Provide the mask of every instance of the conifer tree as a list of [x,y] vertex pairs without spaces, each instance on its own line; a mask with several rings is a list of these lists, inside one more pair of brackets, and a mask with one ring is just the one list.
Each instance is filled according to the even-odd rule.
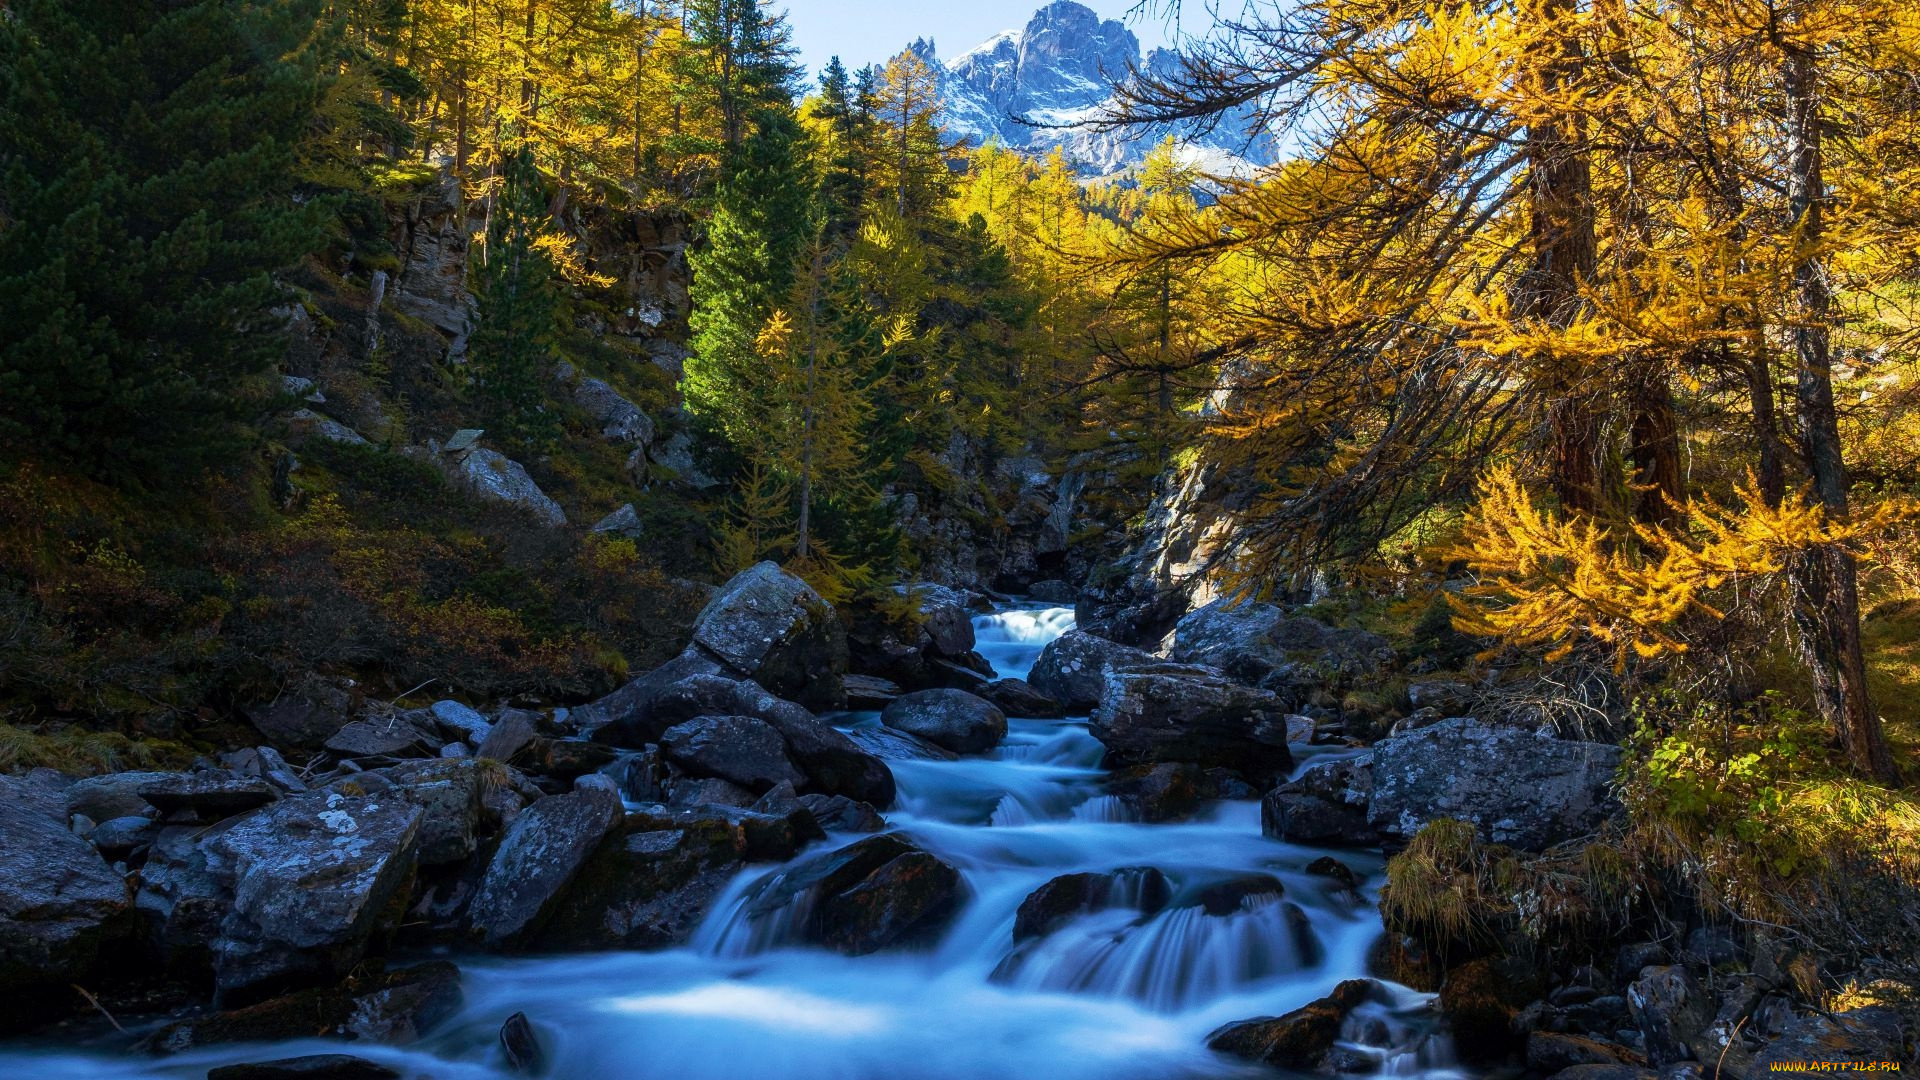
[[689,409],[718,426],[736,445],[747,446],[764,432],[749,391],[761,362],[754,342],[789,291],[800,256],[813,236],[816,207],[804,133],[788,109],[767,109],[758,116],[754,131],[733,156],[715,194],[715,208],[702,244],[691,256],[693,272],[692,354],[686,365],[684,388]]
[[480,306],[480,321],[471,339],[468,377],[488,427],[515,445],[532,449],[548,445],[557,433],[557,423],[544,406],[543,388],[550,377],[559,322],[559,299],[552,262],[540,243],[546,218],[544,188],[530,148],[524,146],[507,161],[503,186],[489,213],[487,236],[472,273]]
[[0,18],[0,444],[60,455],[100,475],[132,479],[187,472],[232,457],[241,439],[244,387],[272,364],[281,347],[273,308],[285,300],[272,275],[317,246],[327,206],[290,199],[300,141],[328,82],[319,65],[327,47],[317,0],[287,0],[241,5],[219,0],[16,0]]

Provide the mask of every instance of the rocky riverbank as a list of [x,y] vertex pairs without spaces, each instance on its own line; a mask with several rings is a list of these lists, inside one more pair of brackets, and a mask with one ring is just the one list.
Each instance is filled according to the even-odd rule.
[[[126,772],[77,780],[45,769],[0,781],[0,988],[10,1029],[99,1036],[122,1018],[143,1021],[116,1045],[164,1057],[211,1046],[327,1037],[350,1044],[404,1045],[425,1037],[463,1005],[460,969],[430,956],[669,949],[687,943],[752,863],[788,865],[730,900],[751,932],[852,956],[930,947],[970,905],[966,869],[883,822],[898,793],[895,769],[979,754],[1008,740],[1010,722],[1084,713],[1109,767],[1090,806],[1122,822],[1183,822],[1218,800],[1260,800],[1260,831],[1287,844],[1398,851],[1433,861],[1444,838],[1476,859],[1552,859],[1606,832],[1622,811],[1611,794],[1621,748],[1474,718],[1475,686],[1445,678],[1409,681],[1387,640],[1258,605],[1209,605],[1184,616],[1158,652],[1070,630],[1045,645],[1026,679],[996,677],[969,620],[978,598],[933,586],[908,589],[922,630],[849,633],[837,612],[797,578],[763,563],[715,592],[681,655],[600,700],[572,709],[484,711],[450,700],[406,710],[363,699],[345,682],[316,679],[250,715],[263,741],[182,772]],[[1595,929],[1591,939],[1528,944],[1525,934],[1441,934],[1405,913],[1412,879],[1388,870],[1389,932],[1372,949],[1373,976],[1437,993],[1462,1061],[1515,1075],[1601,1080],[1701,1075],[1757,1077],[1778,1061],[1908,1059],[1901,1017],[1883,1007],[1828,1013],[1806,1007],[1807,958],[1749,929],[1713,924],[1682,901]],[[1002,977],[1018,981],[1039,941],[1068,921],[1116,910],[1151,919],[1174,903],[1227,917],[1286,889],[1267,873],[1217,879],[1178,898],[1162,871],[1146,866],[1058,875],[1021,900]],[[1287,1069],[1351,1074],[1381,1067],[1353,1041],[1380,989],[1359,979],[1279,1015],[1236,1018],[1207,1039],[1214,1051]],[[1406,687],[1393,716],[1341,706],[1350,690],[1395,679]],[[539,1036],[524,1022],[503,1032],[509,1060],[538,1061]],[[849,705],[877,710],[877,720],[845,731],[815,714]],[[1359,879],[1336,855],[1304,871],[1351,891]],[[245,1075],[360,1075],[336,1061]]]

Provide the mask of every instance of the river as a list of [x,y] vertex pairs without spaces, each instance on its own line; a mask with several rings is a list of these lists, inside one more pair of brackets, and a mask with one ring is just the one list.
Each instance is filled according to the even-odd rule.
[[[1287,1012],[1366,972],[1366,952],[1383,931],[1374,902],[1382,864],[1376,854],[1336,853],[1363,881],[1357,893],[1303,868],[1327,852],[1263,838],[1257,802],[1223,802],[1196,820],[1170,824],[1131,823],[1118,800],[1102,793],[1101,747],[1080,720],[1012,720],[1006,742],[988,755],[952,761],[893,761],[900,797],[887,822],[963,872],[972,898],[931,950],[849,958],[783,943],[779,915],[748,919],[743,897],[775,867],[752,867],[731,885],[688,946],[664,952],[514,958],[459,956],[467,999],[461,1013],[424,1040],[403,1049],[320,1041],[203,1049],[164,1059],[101,1055],[70,1048],[18,1044],[0,1049],[0,1077],[105,1080],[203,1077],[210,1065],[345,1051],[388,1064],[405,1075],[450,1080],[506,1076],[496,1033],[507,1016],[522,1010],[533,1020],[552,1065],[549,1076],[598,1080],[1159,1080],[1270,1075],[1205,1049],[1207,1033],[1227,1022]],[[1123,908],[1083,915],[1016,950],[1012,932],[1016,908],[1029,893],[1059,874],[1149,866],[1172,883],[1172,903],[1151,918]],[[1382,992],[1348,1018],[1342,1045],[1379,1072],[1402,1076],[1453,1077],[1446,1040],[1435,1032],[1431,996],[1385,983]],[[1070,609],[1022,607],[975,618],[978,647],[1002,677],[1026,676],[1045,643],[1073,626]],[[1185,901],[1206,885],[1258,872],[1280,878],[1285,896],[1251,895],[1229,914],[1211,914]],[[1300,747],[1298,768],[1350,750]],[[843,726],[878,724],[874,714],[848,714]]]

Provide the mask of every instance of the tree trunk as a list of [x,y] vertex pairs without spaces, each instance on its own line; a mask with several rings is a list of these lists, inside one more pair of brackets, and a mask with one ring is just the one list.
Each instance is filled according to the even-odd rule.
[[1671,389],[1662,372],[1648,371],[1643,374],[1633,392],[1633,418],[1630,431],[1630,449],[1635,471],[1634,518],[1643,526],[1668,526],[1674,524],[1685,501],[1684,480],[1679,452],[1678,429]]
[[[1823,150],[1816,62],[1811,50],[1787,43],[1785,79],[1789,117],[1789,194],[1800,253],[1794,269],[1795,317],[1792,333],[1796,371],[1796,405],[1803,451],[1818,499],[1832,521],[1848,518],[1848,486],[1832,389],[1829,326],[1832,298],[1818,250],[1824,238]],[[1837,545],[1805,553],[1795,565],[1796,622],[1822,714],[1835,728],[1855,769],[1882,783],[1897,783],[1898,773],[1867,691],[1862,649],[1856,560],[1850,551]]]
[[[1584,307],[1580,286],[1593,275],[1596,253],[1591,173],[1577,117],[1565,116],[1536,124],[1528,130],[1531,245],[1535,259],[1522,300],[1522,312],[1560,330],[1572,326]],[[1600,474],[1602,416],[1581,371],[1557,366],[1539,387],[1547,400],[1552,486],[1566,511],[1598,513],[1603,503]],[[1578,41],[1571,33],[1560,35],[1560,52],[1548,62],[1544,78],[1550,92],[1566,89],[1578,78],[1583,59]],[[1542,18],[1558,20],[1572,16],[1575,0],[1551,0],[1542,7]]]

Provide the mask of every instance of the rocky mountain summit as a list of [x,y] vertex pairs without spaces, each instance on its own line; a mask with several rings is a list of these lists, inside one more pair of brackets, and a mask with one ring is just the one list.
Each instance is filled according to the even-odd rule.
[[[1165,132],[1102,132],[1086,126],[1109,105],[1113,84],[1135,70],[1160,73],[1178,62],[1176,53],[1162,48],[1143,53],[1138,37],[1122,21],[1106,19],[1074,0],[1058,0],[1040,9],[1022,29],[1005,31],[949,61],[938,60],[933,43],[922,39],[910,47],[940,73],[945,122],[951,135],[982,143],[995,139],[1010,147],[1044,155],[1057,145],[1077,168],[1096,175],[1111,174],[1138,163]],[[1182,152],[1193,163],[1210,172],[1243,175],[1274,160],[1270,142],[1243,122],[1226,124],[1200,138],[1183,141]]]

